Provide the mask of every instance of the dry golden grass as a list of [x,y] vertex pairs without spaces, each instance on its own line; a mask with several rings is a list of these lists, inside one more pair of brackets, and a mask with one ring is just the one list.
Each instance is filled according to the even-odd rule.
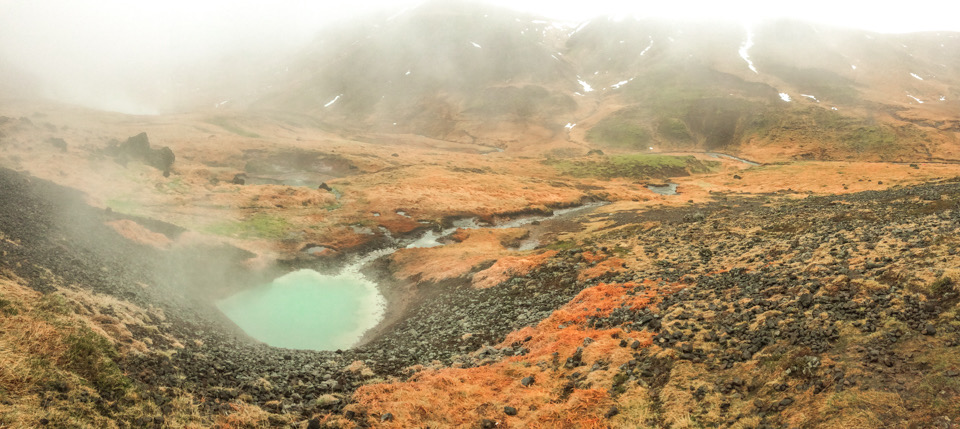
[[650,396],[650,392],[645,388],[639,386],[630,389],[620,396],[617,403],[619,414],[610,420],[610,425],[615,428],[634,428],[643,427],[647,421],[657,416],[653,409],[653,405]]
[[858,429],[882,427],[894,422],[887,421],[887,416],[906,416],[910,415],[904,407],[903,401],[897,393],[888,392],[853,390],[847,390],[843,392],[831,394],[818,399],[808,407],[797,407],[792,411],[786,414],[787,422],[797,426],[814,422],[821,427],[840,427]]
[[106,224],[110,226],[120,234],[126,238],[137,243],[148,245],[163,249],[170,245],[171,240],[162,234],[156,233],[140,225],[133,221],[124,219],[112,221]]
[[401,249],[391,255],[391,269],[399,278],[416,278],[427,281],[434,281],[465,276],[477,265],[514,253],[506,249],[503,244],[522,238],[527,232],[521,229],[484,229],[468,230],[460,229],[452,236],[457,242],[438,247]]
[[[129,332],[122,327],[130,322],[145,326],[144,321],[162,320],[162,314],[155,311],[148,312],[111,297],[90,294],[77,289],[67,289],[43,295],[24,286],[21,280],[3,273],[0,277],[0,299],[3,303],[0,313],[0,427],[31,428],[40,426],[43,418],[53,427],[96,428],[116,428],[119,420],[133,421],[140,417],[153,418],[161,413],[153,401],[145,400],[115,364],[117,346],[110,340],[128,338]],[[197,401],[183,393],[166,391],[171,398],[172,412],[165,416],[165,427],[190,428],[209,427],[210,421],[199,413]],[[119,405],[112,415],[105,415],[93,399],[99,399]],[[116,317],[100,314],[100,310],[109,307],[115,311]],[[125,350],[138,349],[134,344]]]
[[219,429],[258,429],[271,427],[269,420],[269,413],[258,407],[243,403],[231,403],[230,406],[233,412],[224,416],[217,417],[212,427]]
[[581,270],[578,276],[578,280],[583,281],[593,279],[609,273],[617,273],[625,271],[625,262],[622,258],[613,257],[599,262],[594,266]]
[[541,265],[548,259],[557,254],[557,251],[548,251],[538,254],[526,256],[506,256],[499,259],[490,267],[474,274],[472,281],[473,286],[479,289],[489,288],[497,285],[513,277],[524,276],[535,268]]

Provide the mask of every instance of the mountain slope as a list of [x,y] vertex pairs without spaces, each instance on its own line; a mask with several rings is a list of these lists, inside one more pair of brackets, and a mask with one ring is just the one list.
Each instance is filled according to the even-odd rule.
[[551,142],[571,142],[615,149],[718,150],[747,153],[761,159],[874,159],[901,160],[957,158],[960,62],[955,57],[960,38],[952,33],[884,35],[790,21],[768,22],[748,28],[738,24],[646,21],[599,18],[574,27],[504,10],[468,3],[430,3],[386,20],[348,24],[325,32],[297,58],[269,95],[252,104],[256,108],[309,114],[331,124],[369,131],[420,134],[441,139],[510,147]]

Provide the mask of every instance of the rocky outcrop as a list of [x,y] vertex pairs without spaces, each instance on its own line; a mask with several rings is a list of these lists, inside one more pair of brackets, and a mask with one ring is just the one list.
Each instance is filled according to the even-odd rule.
[[113,145],[107,149],[107,153],[115,157],[119,163],[124,164],[132,160],[144,163],[164,172],[164,177],[169,176],[172,167],[175,161],[175,155],[169,147],[165,146],[155,149],[151,147],[147,134],[143,132],[135,136],[132,136],[122,143]]

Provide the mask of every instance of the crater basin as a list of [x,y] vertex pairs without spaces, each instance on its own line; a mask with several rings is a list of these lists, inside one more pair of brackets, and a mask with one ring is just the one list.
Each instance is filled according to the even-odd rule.
[[367,330],[377,325],[383,317],[385,302],[376,285],[354,271],[346,271],[338,275],[325,275],[310,269],[302,269],[277,278],[269,284],[241,291],[215,303],[221,312],[252,337],[272,346],[295,349],[328,350],[345,349],[354,345]]

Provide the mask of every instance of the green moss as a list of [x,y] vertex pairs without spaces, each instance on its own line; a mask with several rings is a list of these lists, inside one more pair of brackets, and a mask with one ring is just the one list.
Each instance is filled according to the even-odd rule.
[[578,177],[618,178],[616,177],[640,179],[672,177],[707,172],[716,167],[720,163],[709,161],[701,161],[692,156],[676,156],[645,154],[632,154],[607,157],[599,160],[590,159],[572,160],[551,160],[547,161],[563,174]]
[[643,124],[638,121],[633,112],[625,112],[615,114],[602,120],[589,130],[586,135],[586,140],[602,145],[635,149],[641,149],[646,147],[652,139],[651,134]]
[[257,214],[247,219],[239,222],[231,221],[215,224],[206,228],[206,231],[213,234],[241,238],[259,238],[278,239],[284,237],[291,228],[291,224],[282,217],[263,214]]
[[64,315],[71,314],[72,310],[70,304],[64,296],[54,293],[49,293],[42,296],[35,307],[41,314],[46,313],[49,315]]
[[141,206],[129,197],[109,198],[106,202],[107,207],[116,212],[126,214],[135,214]]
[[19,311],[16,306],[14,302],[8,299],[0,298],[0,314],[8,316],[13,316],[19,313]]
[[816,107],[785,107],[765,110],[753,117],[747,127],[747,134],[769,141],[795,140],[814,141],[835,145],[839,148],[859,153],[878,154],[881,158],[890,157],[907,150],[911,142],[918,142],[927,138],[923,131],[912,125],[897,127],[877,122],[869,118],[860,118],[843,115],[837,111]]
[[895,133],[886,128],[878,126],[862,126],[842,131],[840,135],[841,143],[853,150],[859,153],[868,152],[882,152],[889,148],[895,147],[897,138]]
[[120,398],[130,385],[129,380],[125,377],[115,361],[118,357],[118,353],[107,339],[93,332],[86,328],[82,328],[79,332],[71,335],[65,339],[67,349],[63,357],[66,361],[65,367],[77,374],[91,384],[104,398],[113,399]]
[[157,188],[161,192],[167,194],[173,193],[182,194],[188,192],[188,188],[186,184],[184,184],[181,177],[177,177],[163,184]]
[[932,283],[929,288],[933,295],[940,296],[944,294],[949,293],[954,291],[954,281],[949,277],[943,276],[945,277],[941,277]]
[[542,247],[551,250],[555,250],[559,251],[568,250],[576,247],[576,243],[572,241],[566,240],[561,241],[557,241]]
[[675,118],[662,118],[659,123],[657,130],[658,134],[663,138],[677,142],[688,142],[693,140],[684,122]]

